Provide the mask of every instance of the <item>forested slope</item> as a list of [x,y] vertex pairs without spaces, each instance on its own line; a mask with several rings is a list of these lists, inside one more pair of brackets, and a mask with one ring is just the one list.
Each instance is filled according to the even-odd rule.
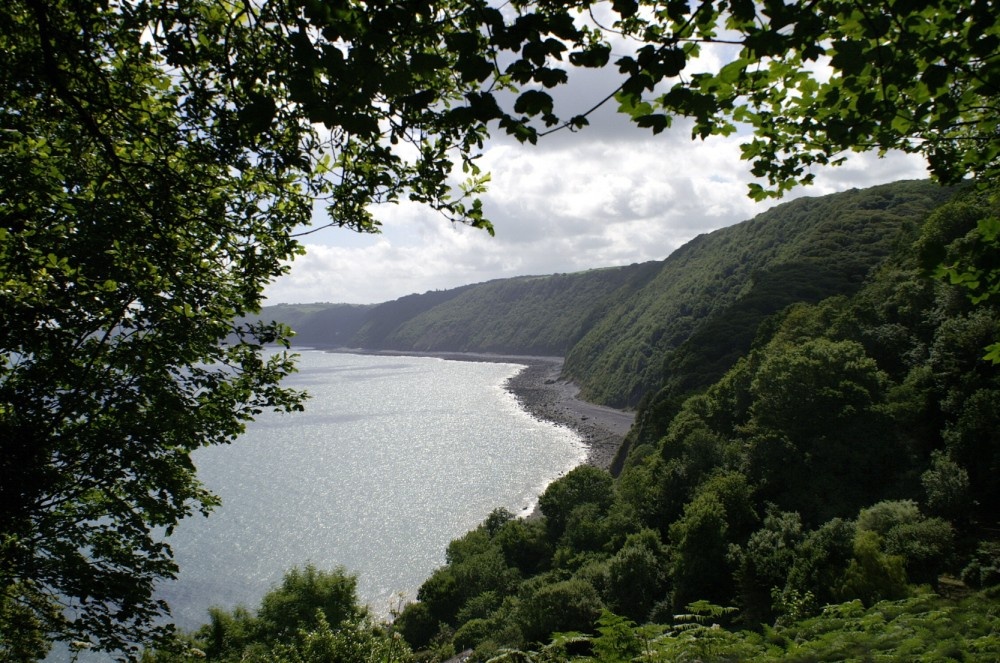
[[629,266],[597,269],[576,273],[503,279],[446,290],[409,295],[389,302],[367,306],[332,304],[275,305],[264,308],[260,317],[289,324],[296,332],[295,343],[301,346],[425,352],[475,352],[563,356],[617,301],[626,300],[658,273],[661,262],[649,262]]
[[[633,446],[619,478],[585,465],[553,483],[538,500],[542,519],[524,521],[500,510],[448,548],[447,563],[426,581],[396,624],[415,648],[437,653],[473,648],[481,662],[507,647],[530,648],[540,660],[587,660],[609,646],[631,655],[600,660],[631,660],[647,647],[653,660],[864,660],[882,654],[896,660],[995,660],[1000,654],[994,623],[977,622],[976,614],[996,616],[996,589],[969,598],[963,607],[929,594],[961,595],[1000,584],[1000,544],[996,539],[1000,509],[1000,372],[984,358],[985,348],[1000,336],[1000,307],[988,301],[971,302],[964,287],[931,280],[926,269],[942,260],[949,265],[978,251],[977,220],[996,218],[995,198],[967,194],[939,208],[922,227],[910,226],[889,259],[860,282],[853,296],[837,295],[813,304],[797,303],[768,318],[748,350],[721,377],[656,421],[645,440]],[[947,645],[931,625],[934,615],[950,624]],[[761,635],[697,629],[698,623],[716,624]],[[574,630],[591,636],[551,637]]]
[[[741,309],[761,318],[748,349],[715,379],[688,393],[671,386],[639,407],[644,434],[636,435],[619,477],[592,466],[580,466],[551,484],[538,499],[540,518],[522,519],[500,508],[475,529],[448,545],[445,564],[429,577],[391,625],[413,649],[415,661],[442,661],[466,649],[474,661],[714,660],[729,661],[957,660],[996,661],[1000,655],[997,622],[1000,580],[1000,370],[983,356],[1000,335],[1000,305],[995,298],[970,297],[968,284],[930,277],[933,266],[996,261],[984,250],[984,230],[998,227],[996,195],[966,190],[921,219],[888,223],[901,231],[884,246],[889,253],[879,266],[861,273],[863,258],[819,280],[848,282],[855,293],[793,303],[770,315],[747,304]],[[886,219],[868,206],[838,226],[813,225],[826,250],[863,251],[846,233],[859,234],[868,247],[883,241],[856,219]],[[788,301],[798,295],[821,297],[804,275],[785,293],[778,280],[751,279],[743,300]],[[242,616],[218,613],[192,642],[208,647],[240,634]],[[714,354],[704,332],[679,345],[673,359],[679,367],[698,363],[684,353]],[[792,259],[782,265],[807,264],[812,255],[805,240],[774,248]],[[763,281],[775,294],[750,297]],[[219,658],[237,661],[237,647]]]
[[873,267],[893,249],[901,231],[951,196],[952,191],[924,181],[910,181],[786,203],[746,222],[695,238],[662,261],[569,274],[514,278],[413,295],[369,307],[334,305],[279,306],[266,308],[263,315],[288,322],[297,330],[299,345],[424,352],[441,351],[566,356],[565,373],[581,385],[585,398],[610,405],[631,406],[665,386],[674,396],[713,382],[748,348],[761,320],[794,302],[815,302],[834,294],[853,294]]
[[265,316],[288,325],[295,331],[294,341],[297,346],[318,347],[335,347],[349,344],[370,317],[374,306],[368,305],[328,304],[286,305],[282,304],[265,308]]
[[[666,379],[665,365],[671,364],[671,380],[685,387],[701,386],[719,377],[748,346],[761,319],[795,301],[814,302],[834,294],[850,294],[858,288],[869,270],[892,250],[902,227],[915,222],[951,195],[949,191],[928,182],[912,181],[793,201],[779,206],[743,223],[697,237],[666,259],[659,274],[631,299],[621,301],[582,338],[567,355],[565,372],[581,385],[584,398],[615,406],[635,406],[646,393],[656,392]],[[681,356],[674,351],[685,342],[689,345]]]
[[421,294],[411,294],[395,300],[376,305],[371,309],[357,332],[348,342],[347,346],[368,349],[412,349],[395,346],[390,339],[394,332],[411,319],[447,302],[466,291],[478,287],[473,285],[442,291],[432,291]]
[[462,351],[564,356],[572,346],[610,306],[610,302],[629,298],[658,271],[658,263],[644,263],[624,267],[593,270],[581,273],[507,279],[490,282],[464,291],[456,297],[407,321],[386,338],[385,344],[395,347],[423,351]]

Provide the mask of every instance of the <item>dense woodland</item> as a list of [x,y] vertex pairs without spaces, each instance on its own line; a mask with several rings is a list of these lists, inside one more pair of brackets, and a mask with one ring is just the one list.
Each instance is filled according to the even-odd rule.
[[697,237],[662,261],[569,274],[506,279],[448,290],[424,293],[373,306],[323,305],[288,305],[265,307],[261,315],[293,326],[299,346],[566,356],[566,375],[581,385],[585,398],[603,404],[635,407],[643,397],[662,388],[667,374],[672,388],[682,391],[711,384],[749,348],[759,322],[793,302],[816,302],[836,294],[851,295],[860,287],[869,270],[896,247],[901,229],[915,224],[954,192],[926,181],[915,181],[798,200],[776,207],[747,222]]
[[[974,253],[978,220],[996,214],[995,201],[972,189],[944,191],[926,183],[906,182],[786,205],[745,224],[700,238],[678,251],[685,267],[709,264],[721,276],[745,269],[753,274],[725,306],[737,319],[708,314],[660,360],[662,389],[643,398],[620,475],[583,465],[551,485],[539,499],[540,516],[524,520],[501,509],[447,548],[447,562],[421,586],[416,601],[401,607],[391,626],[379,628],[361,611],[336,638],[327,624],[302,623],[303,632],[335,649],[355,630],[385,650],[400,633],[409,648],[395,650],[400,660],[440,660],[468,649],[478,661],[632,660],[642,654],[656,660],[866,660],[878,654],[905,660],[995,660],[1000,654],[1000,616],[995,587],[1000,581],[1000,408],[1000,371],[984,358],[985,349],[1000,333],[1000,309],[971,302],[963,286],[932,278],[929,268]],[[271,596],[258,613],[217,611],[191,641],[215,660],[236,660],[257,648],[307,646],[273,635]],[[720,285],[673,305],[711,312]],[[439,306],[505,291],[501,282],[464,290]],[[745,264],[759,245],[788,262]],[[293,571],[277,595],[316,570]],[[624,319],[617,338],[630,342],[630,325],[642,315]],[[552,277],[545,285],[573,283],[572,275]],[[533,280],[514,280],[508,287],[526,288]],[[351,581],[341,569],[325,577]],[[593,272],[579,280],[595,289]],[[700,357],[719,358],[705,370]],[[525,309],[536,310],[536,298],[528,297]]]

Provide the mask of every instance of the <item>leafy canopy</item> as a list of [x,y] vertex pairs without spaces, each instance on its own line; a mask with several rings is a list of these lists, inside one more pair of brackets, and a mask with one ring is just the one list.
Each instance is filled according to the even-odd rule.
[[[772,191],[751,184],[751,196],[758,198],[812,181],[811,166],[842,163],[845,152],[896,149],[925,156],[935,177],[949,184],[970,175],[995,178],[1000,164],[1000,142],[997,138],[1000,103],[1000,24],[994,3],[984,0],[885,0],[871,4],[846,1],[727,0],[692,3],[681,0],[668,2],[616,1],[614,29],[636,49],[615,62],[625,79],[616,95],[622,111],[629,113],[638,125],[657,133],[669,126],[676,115],[693,118],[693,137],[750,131],[741,156],[752,163],[752,174],[768,179]],[[698,59],[710,46],[723,48],[721,67],[700,72]],[[592,9],[592,2],[576,2],[576,6]]]
[[[231,441],[263,409],[299,410],[303,397],[278,385],[294,367],[288,354],[262,354],[263,343],[284,341],[287,328],[232,322],[260,307],[262,290],[300,250],[294,232],[311,221],[314,201],[325,201],[331,224],[359,231],[378,230],[369,206],[408,197],[438,210],[448,218],[491,230],[473,196],[483,181],[472,160],[497,112],[485,91],[510,85],[496,73],[490,51],[539,40],[544,26],[509,28],[500,12],[481,3],[442,1],[393,4],[325,3],[301,0],[232,3],[219,0],[13,0],[0,6],[0,171],[0,452],[3,482],[0,488],[0,651],[39,654],[38,641],[64,639],[106,650],[134,651],[134,643],[168,634],[158,619],[168,607],[152,598],[155,581],[176,572],[165,536],[185,516],[210,509],[217,501],[199,483],[189,454],[201,446]],[[458,161],[471,177],[454,196],[448,181]]]

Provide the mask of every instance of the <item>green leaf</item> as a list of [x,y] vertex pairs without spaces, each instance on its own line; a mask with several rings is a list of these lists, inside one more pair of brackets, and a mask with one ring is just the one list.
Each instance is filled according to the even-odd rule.
[[832,67],[848,76],[859,74],[870,64],[862,41],[842,40],[834,43],[831,50],[832,54],[830,63]]
[[269,129],[276,113],[277,107],[274,99],[267,95],[255,92],[251,94],[249,103],[242,108],[239,113],[240,120],[251,137],[258,136]]
[[492,61],[485,57],[472,55],[463,55],[455,65],[455,69],[461,74],[461,80],[464,82],[481,82],[486,80],[494,74],[495,70]]
[[951,72],[949,68],[943,65],[935,64],[927,66],[921,76],[921,80],[925,83],[932,94],[935,94],[947,85],[951,77]]
[[515,102],[514,107],[515,112],[526,114],[532,116],[551,112],[553,108],[553,99],[548,93],[538,90],[528,90],[519,95]]
[[1000,365],[1000,343],[995,343],[985,347],[986,353],[983,358],[995,365]]
[[566,71],[561,69],[552,69],[543,67],[536,70],[533,76],[534,80],[549,88],[555,87],[568,82],[568,76]]
[[415,74],[427,75],[448,67],[449,63],[442,55],[432,52],[418,52],[410,55],[410,66]]
[[986,241],[994,244],[1000,236],[1000,217],[994,216],[988,216],[977,221],[977,230],[980,236]]
[[665,129],[670,126],[670,118],[663,114],[650,114],[639,117],[635,119],[637,125],[642,128],[651,128],[654,135],[660,133]]
[[634,16],[638,13],[639,3],[635,0],[613,0],[611,8],[623,18],[628,18]]
[[575,66],[582,67],[597,68],[606,66],[610,59],[611,51],[611,47],[605,44],[594,44],[589,46],[584,50],[572,52],[569,56],[569,61]]

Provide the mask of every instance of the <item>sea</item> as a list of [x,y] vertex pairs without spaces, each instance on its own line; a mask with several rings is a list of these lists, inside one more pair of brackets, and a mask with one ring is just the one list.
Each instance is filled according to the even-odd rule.
[[309,392],[305,413],[262,413],[233,444],[201,449],[193,455],[201,479],[223,502],[208,518],[196,516],[181,522],[169,540],[179,567],[177,579],[161,584],[158,594],[170,604],[175,624],[187,631],[207,622],[209,607],[254,609],[290,568],[311,564],[326,571],[340,567],[357,576],[359,601],[383,618],[416,596],[419,585],[444,562],[447,543],[479,525],[495,509],[502,506],[517,515],[529,514],[546,485],[583,461],[587,451],[576,432],[530,416],[505,388],[505,382],[524,367],[516,364],[445,360],[438,358],[300,351],[297,372],[284,384]]

